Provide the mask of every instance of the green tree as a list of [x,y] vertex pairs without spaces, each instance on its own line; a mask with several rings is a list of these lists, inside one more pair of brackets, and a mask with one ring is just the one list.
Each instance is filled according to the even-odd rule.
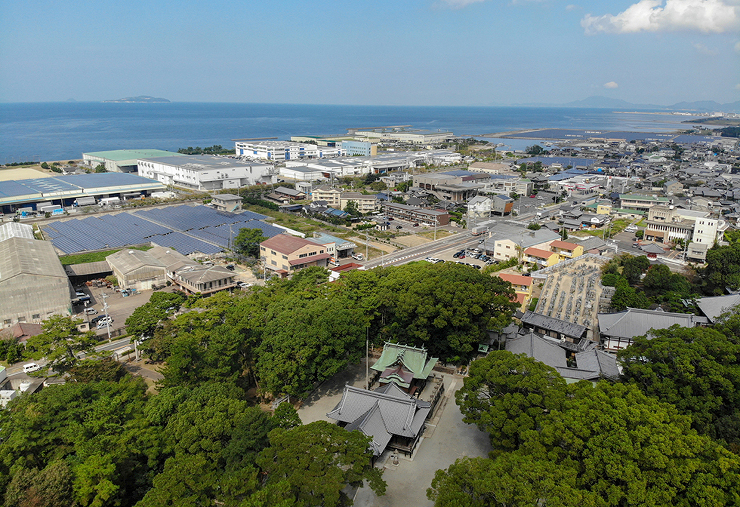
[[726,246],[714,246],[707,251],[706,266],[699,271],[703,281],[703,290],[706,294],[713,295],[721,295],[725,293],[726,287],[734,290],[740,288],[740,242],[736,242]]
[[241,228],[233,243],[237,252],[248,257],[258,258],[260,254],[259,245],[268,238],[264,235],[262,230],[257,228]]
[[534,221],[527,226],[527,229],[532,230],[540,230],[542,226]]
[[369,446],[370,438],[358,431],[349,431],[325,421],[319,421],[287,430],[280,428],[272,430],[269,435],[270,446],[263,450],[257,458],[257,463],[266,476],[266,486],[286,482],[289,486],[290,497],[294,497],[298,505],[332,507],[346,504],[348,500],[342,490],[346,485],[360,486],[365,480],[377,495],[385,494],[386,485],[382,477],[382,471],[372,465],[372,452]]
[[530,155],[534,155],[535,156],[540,155],[546,151],[540,146],[538,145],[534,145],[526,147],[526,153]]
[[653,330],[651,338],[636,337],[632,345],[618,354],[623,366],[624,381],[637,385],[644,393],[676,406],[680,412],[692,416],[692,425],[697,431],[733,445],[735,449],[740,449],[740,344],[714,329],[700,328],[683,328],[676,325],[669,329]]
[[629,284],[633,285],[639,282],[642,275],[650,266],[650,262],[645,255],[633,257],[633,256],[626,255],[621,257],[622,269],[622,276],[627,279]]
[[[454,362],[469,359],[477,350],[478,346],[487,336],[487,329],[501,329],[509,323],[515,305],[511,301],[513,291],[508,283],[497,277],[487,276],[467,266],[450,263],[418,265],[414,264],[375,270],[368,275],[357,272],[350,273],[337,288],[350,298],[349,307],[365,306],[370,322],[370,335],[426,347],[430,355]],[[372,283],[360,288],[356,286],[356,281],[364,283],[371,279]]]
[[583,507],[597,506],[594,496],[576,487],[576,471],[545,460],[538,460],[516,453],[505,453],[493,459],[464,457],[458,460],[445,470],[438,470],[427,493],[428,499],[435,501],[435,507],[529,507],[541,505],[549,507],[570,507],[576,505]]
[[89,355],[94,353],[94,348],[98,341],[93,330],[82,334],[77,327],[83,320],[59,315],[53,315],[42,323],[42,333],[29,339],[26,345],[26,353],[36,360],[46,358],[49,367],[57,374],[62,375],[68,371],[80,361],[78,354],[83,352]]
[[349,200],[346,205],[344,209],[344,211],[350,214],[351,216],[356,217],[361,215],[357,202],[353,200]]
[[270,317],[262,333],[262,340],[258,348],[256,369],[262,390],[276,394],[285,393],[293,396],[302,397],[312,390],[315,384],[331,377],[352,362],[358,361],[363,354],[365,339],[365,327],[351,306],[337,297],[330,299],[318,298],[309,300],[294,295],[274,304],[269,313]]
[[617,283],[616,290],[611,299],[610,305],[614,310],[621,311],[630,308],[648,308],[650,305],[650,301],[645,295],[643,291],[637,291],[634,287],[624,284]]
[[182,293],[154,292],[147,303],[135,309],[126,321],[126,329],[130,334],[144,338],[153,336],[155,330],[162,321],[167,318],[170,312],[177,311],[185,301],[185,297]]
[[42,470],[22,468],[15,473],[5,492],[5,507],[12,507],[36,506],[41,507],[56,507],[64,505],[73,505],[74,501],[72,495],[72,473],[66,462],[59,460],[51,463]]
[[512,450],[520,447],[525,432],[537,429],[546,415],[552,411],[560,408],[565,398],[566,384],[563,378],[552,368],[523,354],[515,355],[507,351],[493,351],[483,358],[473,361],[470,366],[469,376],[464,379],[464,385],[456,394],[456,401],[463,415],[463,421],[469,424],[475,424],[490,435],[492,446],[497,449]]
[[106,165],[100,164],[96,166],[94,170],[95,173],[106,173],[108,172],[105,166]]
[[582,382],[572,386],[561,410],[552,411],[543,422],[540,431],[529,431],[520,452],[531,458],[551,461],[553,465],[572,468],[577,472],[576,487],[597,496],[597,505],[608,507],[635,505],[654,507],[670,505],[733,505],[740,496],[740,457],[731,453],[707,437],[699,435],[690,428],[691,418],[678,414],[676,408],[645,395],[634,385],[600,382],[594,389],[590,383]]

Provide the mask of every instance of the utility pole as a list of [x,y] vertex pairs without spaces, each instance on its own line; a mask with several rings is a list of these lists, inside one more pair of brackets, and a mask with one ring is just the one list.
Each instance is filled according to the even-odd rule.
[[105,318],[108,337],[109,342],[111,341],[110,326],[110,321],[109,317],[108,312],[107,298],[110,297],[105,293],[101,293],[102,298],[103,296],[104,302],[103,309],[105,313]]
[[366,328],[366,389],[368,390],[370,389],[369,378],[369,324]]

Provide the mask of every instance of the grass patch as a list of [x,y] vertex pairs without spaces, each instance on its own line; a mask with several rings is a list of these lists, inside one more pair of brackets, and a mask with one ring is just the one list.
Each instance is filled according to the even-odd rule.
[[[416,234],[417,236],[429,239],[434,240],[434,231],[426,231],[428,232],[423,232]],[[439,239],[452,235],[452,233],[446,230],[437,230],[436,234],[436,238]]]
[[256,205],[248,205],[245,209],[266,215],[274,219],[273,223],[310,235],[314,232],[321,231],[327,231],[332,234],[347,233],[346,229],[341,228],[330,224],[321,222],[316,220],[298,215],[276,211]]
[[97,252],[93,252],[60,256],[61,265],[81,264],[95,262],[104,261],[106,257],[121,250],[128,249],[146,251],[152,248],[152,246],[139,246],[135,247],[120,248]]

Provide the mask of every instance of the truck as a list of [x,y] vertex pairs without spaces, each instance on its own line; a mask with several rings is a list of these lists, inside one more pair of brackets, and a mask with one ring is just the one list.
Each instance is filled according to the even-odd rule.
[[487,229],[485,226],[476,226],[471,229],[471,232],[473,236],[477,236],[481,235],[485,233]]
[[120,204],[121,201],[119,197],[107,197],[109,198],[104,198],[100,199],[99,204],[100,206],[113,205]]
[[56,205],[50,204],[52,205],[46,205],[39,208],[39,211],[43,213],[52,213],[56,210],[62,209],[61,205]]

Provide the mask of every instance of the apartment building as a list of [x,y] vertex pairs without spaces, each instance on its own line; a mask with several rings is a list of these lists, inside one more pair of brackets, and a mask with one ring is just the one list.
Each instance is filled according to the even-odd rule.
[[285,234],[280,234],[260,243],[260,255],[265,264],[265,268],[274,272],[283,277],[297,270],[311,266],[327,267],[328,259],[332,256],[327,251],[326,247],[309,240]]

